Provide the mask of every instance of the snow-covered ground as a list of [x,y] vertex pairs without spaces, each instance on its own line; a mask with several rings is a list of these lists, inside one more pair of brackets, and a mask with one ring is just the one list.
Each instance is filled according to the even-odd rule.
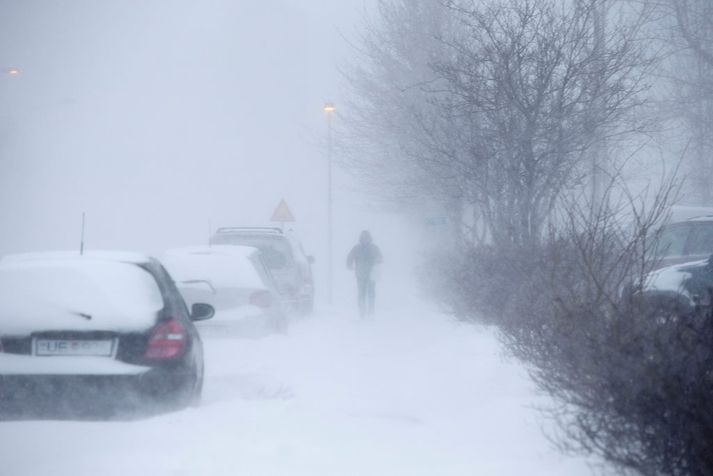
[[361,322],[348,312],[323,312],[293,325],[287,335],[274,335],[259,339],[206,339],[207,376],[203,406],[141,420],[117,422],[32,421],[0,423],[0,474],[5,475],[303,475],[569,475],[592,474],[584,460],[562,456],[553,449],[542,433],[543,420],[532,406],[541,403],[519,364],[504,359],[493,334],[487,329],[453,323],[438,312],[414,305],[409,309],[387,309],[371,321]]

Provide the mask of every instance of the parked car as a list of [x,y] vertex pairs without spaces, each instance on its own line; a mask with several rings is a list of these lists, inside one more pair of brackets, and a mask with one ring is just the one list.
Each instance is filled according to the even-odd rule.
[[197,403],[201,397],[204,369],[202,342],[192,322],[209,319],[215,314],[211,305],[195,302],[190,313],[168,273],[156,259],[136,254],[116,252],[87,252],[81,256],[77,253],[50,253],[8,256],[0,260],[0,396],[4,407],[18,405],[29,399],[35,405],[57,406],[60,401],[89,409],[106,401],[166,404],[179,407]]
[[274,277],[279,291],[290,309],[301,314],[307,314],[313,310],[315,292],[311,265],[314,260],[311,256],[306,255],[301,244],[294,233],[285,233],[278,228],[261,228],[232,227],[218,229],[212,238],[211,243],[215,245],[240,245],[257,247],[261,252],[266,265]]
[[713,215],[696,217],[667,224],[659,231],[655,249],[655,267],[659,268],[692,261],[706,259],[713,254]]
[[210,303],[216,310],[216,316],[209,322],[201,323],[198,327],[201,333],[215,335],[245,335],[264,334],[264,330],[282,332],[287,328],[288,321],[285,309],[270,271],[264,264],[261,253],[257,248],[244,246],[204,246],[168,250],[163,257],[163,261],[187,303],[202,302]]

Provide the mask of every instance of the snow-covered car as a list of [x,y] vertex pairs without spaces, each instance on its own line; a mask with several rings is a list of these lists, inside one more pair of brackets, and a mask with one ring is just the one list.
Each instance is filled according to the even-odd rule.
[[282,332],[287,329],[288,321],[284,306],[269,269],[264,264],[261,251],[256,248],[245,246],[196,246],[165,251],[162,261],[169,271],[187,303],[200,302],[210,303],[216,310],[216,315],[213,319],[198,326],[202,334],[213,336],[261,335],[268,331]]
[[202,343],[193,321],[210,319],[215,312],[209,304],[195,303],[190,313],[168,273],[156,259],[137,254],[120,252],[88,252],[81,255],[77,253],[46,253],[8,256],[0,260],[0,396],[4,407],[11,407],[29,400],[36,406],[77,405],[88,410],[109,401],[122,404],[168,404],[173,407],[197,403],[201,395],[204,368]]
[[278,228],[242,227],[218,228],[210,242],[215,245],[239,245],[256,247],[261,251],[266,265],[274,277],[280,293],[292,311],[302,314],[308,314],[313,310],[315,290],[311,266],[314,260],[312,256],[307,256],[300,242],[293,232],[286,233]]

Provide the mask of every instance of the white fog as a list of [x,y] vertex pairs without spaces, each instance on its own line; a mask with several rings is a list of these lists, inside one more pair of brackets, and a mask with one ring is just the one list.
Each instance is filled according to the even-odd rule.
[[0,0],[0,376],[0,475],[524,475],[711,475],[713,331],[713,142],[713,9],[704,0],[68,0]]

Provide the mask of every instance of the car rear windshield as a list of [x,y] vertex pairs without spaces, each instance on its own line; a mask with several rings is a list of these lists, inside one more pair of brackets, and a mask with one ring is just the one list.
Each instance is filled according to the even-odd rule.
[[695,255],[708,255],[713,254],[713,223],[697,223],[692,226],[692,231],[689,244],[688,245],[688,254]]
[[148,271],[136,264],[93,260],[72,259],[72,260],[13,262],[0,264],[0,333],[7,333],[59,328],[83,321],[90,327],[121,331],[147,328],[155,322],[157,314],[164,306],[163,296],[154,278]]
[[679,256],[683,255],[684,253],[689,232],[689,226],[685,225],[675,225],[666,227],[661,231],[656,244],[656,256],[660,257]]
[[265,286],[262,279],[249,257],[245,256],[233,256],[229,254],[217,253],[168,252],[161,260],[179,287],[199,281],[210,283],[213,287],[260,289]]
[[226,244],[251,246],[257,248],[261,251],[263,261],[267,267],[273,270],[289,267],[293,264],[294,260],[289,242],[284,237],[276,236],[246,235],[232,234],[218,234],[214,237],[213,244]]

